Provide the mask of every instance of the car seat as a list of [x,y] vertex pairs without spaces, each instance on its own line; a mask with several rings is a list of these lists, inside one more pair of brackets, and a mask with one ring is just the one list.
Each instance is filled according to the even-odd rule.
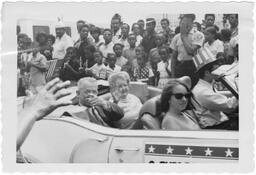
[[161,110],[160,99],[160,95],[159,95],[152,98],[145,102],[140,111],[139,118],[135,124],[133,129],[151,129],[156,130],[161,129],[162,114]]

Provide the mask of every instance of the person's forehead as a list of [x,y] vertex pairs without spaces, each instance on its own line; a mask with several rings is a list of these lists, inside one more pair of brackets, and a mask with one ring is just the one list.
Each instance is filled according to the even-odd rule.
[[109,31],[104,31],[104,35],[111,35],[111,32]]
[[85,81],[81,83],[79,87],[80,90],[95,90],[96,89],[97,91],[97,82],[93,82]]
[[182,85],[180,84],[176,86],[173,88],[173,93],[186,93],[187,91],[185,87]]

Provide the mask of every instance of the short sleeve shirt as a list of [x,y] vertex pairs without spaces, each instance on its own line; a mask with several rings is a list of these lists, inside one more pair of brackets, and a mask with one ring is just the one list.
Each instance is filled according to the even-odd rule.
[[210,50],[215,57],[217,54],[217,53],[222,52],[224,52],[224,46],[223,42],[217,39],[218,40],[215,40],[210,46],[208,42],[204,44],[204,48],[206,48]]
[[[179,34],[177,34],[173,39],[170,46],[173,50],[178,52],[178,56],[177,57],[178,61],[185,61],[192,60],[192,58],[193,56],[188,54],[181,39],[181,35]],[[191,30],[188,35],[189,41],[192,43],[190,44],[201,46],[203,45],[204,37],[203,33],[199,32],[200,31]]]

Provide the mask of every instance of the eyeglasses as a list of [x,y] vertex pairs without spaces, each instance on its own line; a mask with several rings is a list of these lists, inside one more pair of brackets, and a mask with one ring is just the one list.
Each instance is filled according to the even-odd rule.
[[171,94],[175,96],[175,98],[179,100],[183,98],[184,97],[187,99],[191,98],[192,94],[190,93],[185,94],[179,93],[175,93],[177,94]]

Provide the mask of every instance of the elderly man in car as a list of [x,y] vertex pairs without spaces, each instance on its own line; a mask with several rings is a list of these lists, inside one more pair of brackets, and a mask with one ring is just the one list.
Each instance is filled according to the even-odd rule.
[[87,121],[104,126],[111,127],[115,127],[114,123],[118,121],[123,118],[124,114],[123,110],[116,104],[105,100],[97,95],[98,95],[98,89],[97,80],[91,77],[86,77],[84,78],[83,78],[78,81],[78,85],[76,93],[78,95],[71,101],[73,101],[73,105],[68,105],[70,106],[64,108],[60,108],[56,110],[51,114],[49,115],[54,116],[71,116],[71,117]]

